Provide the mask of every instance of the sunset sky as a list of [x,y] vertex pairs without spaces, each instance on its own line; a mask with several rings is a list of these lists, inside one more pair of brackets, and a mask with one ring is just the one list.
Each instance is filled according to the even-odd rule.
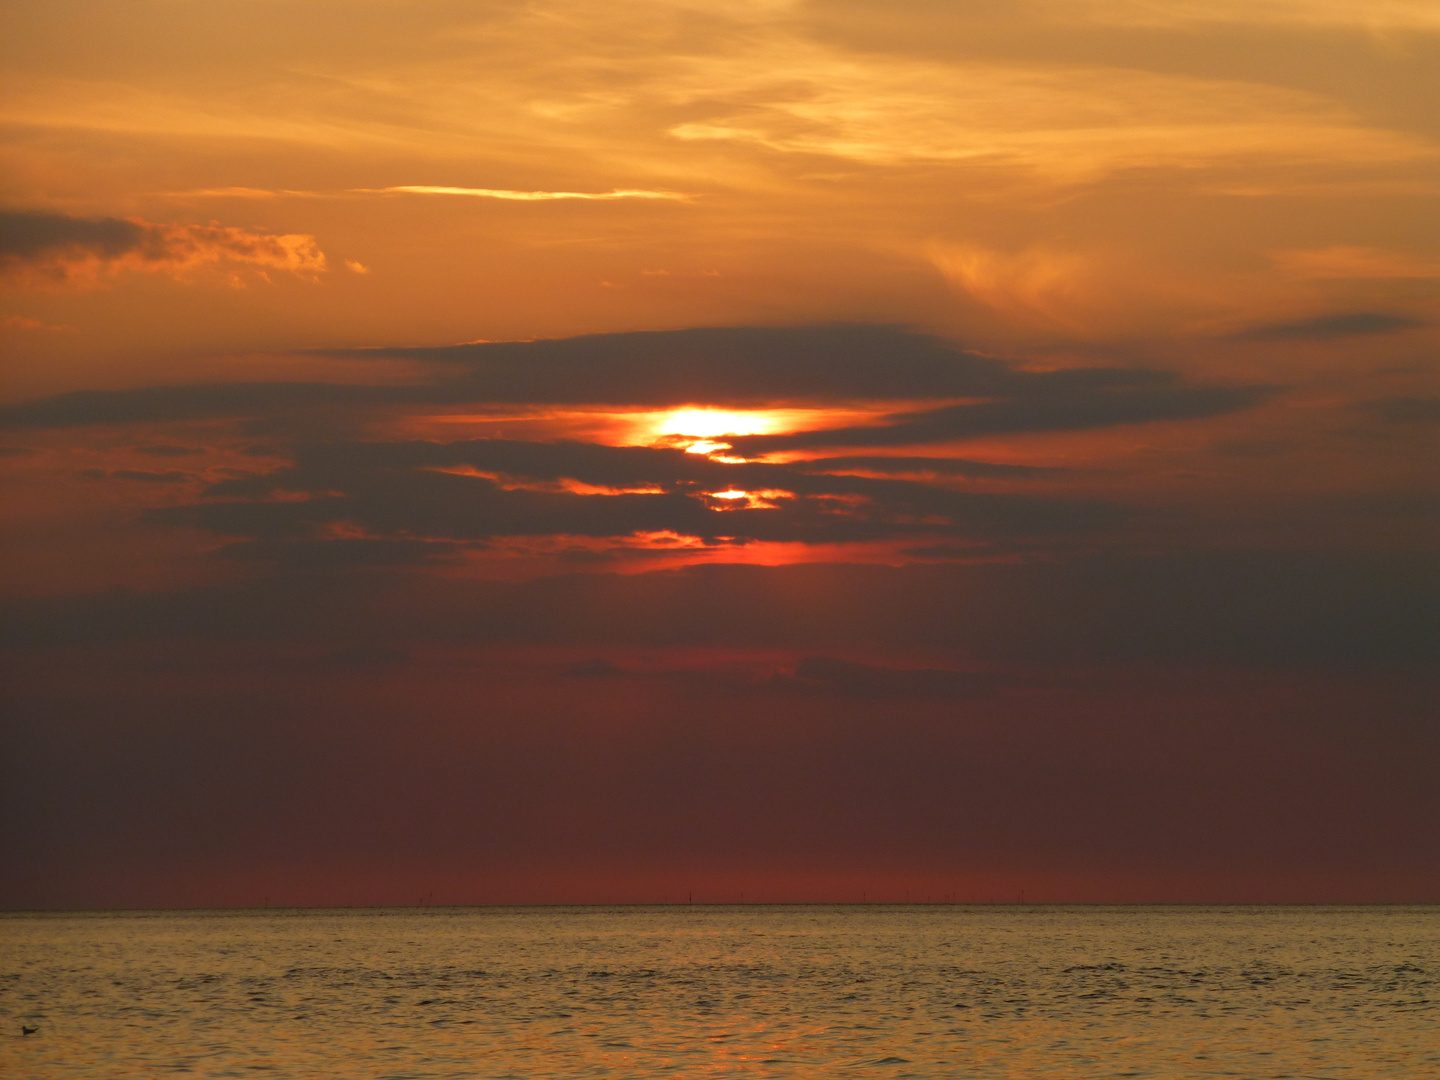
[[0,907],[717,900],[1440,901],[1440,6],[1432,0],[134,0],[49,0],[0,15],[1,514]]

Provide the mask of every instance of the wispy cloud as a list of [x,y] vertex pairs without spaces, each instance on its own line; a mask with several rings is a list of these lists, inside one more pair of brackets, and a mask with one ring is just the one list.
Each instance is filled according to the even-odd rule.
[[673,76],[672,96],[689,106],[721,99],[729,107],[672,126],[667,133],[678,141],[748,143],[779,153],[828,156],[868,164],[891,165],[921,161],[1007,167],[1059,182],[1086,182],[1135,168],[1187,169],[1262,162],[1310,170],[1343,162],[1375,166],[1434,158],[1430,141],[1392,130],[1365,127],[1332,102],[1312,93],[1246,81],[1096,65],[1040,65],[968,58],[953,63],[844,55],[817,43],[773,36],[755,51],[696,58]]
[[1440,258],[1421,256],[1406,252],[1359,246],[1336,246],[1320,249],[1294,250],[1271,252],[1271,258],[1280,269],[1297,277],[1314,279],[1410,278],[1427,279],[1440,277]]
[[1369,335],[1386,334],[1424,326],[1424,321],[1410,317],[1381,312],[1350,312],[1269,324],[1251,328],[1233,336],[1238,340],[1267,341],[1300,340],[1329,340]]
[[360,195],[427,195],[454,196],[527,202],[536,201],[579,200],[586,201],[653,200],[688,201],[693,198],[692,194],[663,190],[641,189],[617,189],[599,192],[592,192],[479,188],[433,185],[399,185],[381,188],[353,188],[329,191],[254,188],[238,186],[206,188],[164,193],[171,198],[221,198],[263,200],[287,198],[339,198]]
[[220,187],[204,188],[165,193],[168,197],[181,198],[231,198],[254,199],[273,199],[285,197],[306,198],[324,198],[326,193],[314,191],[286,189],[270,189],[241,186]]
[[1095,308],[1088,284],[1100,278],[1093,259],[1079,253],[1033,248],[1011,255],[975,245],[948,245],[935,243],[927,250],[932,262],[951,284],[986,306],[1005,313],[1028,318],[1037,316],[1062,326],[1076,327],[1075,311]]
[[1432,30],[1440,26],[1440,14],[1431,0],[1243,0],[1091,0],[1087,3],[1057,4],[1051,0],[1036,6],[1042,11],[1049,9],[1078,21],[1152,27],[1182,26],[1201,23],[1284,24],[1375,28],[1380,29],[1402,28]]
[[52,325],[31,317],[16,315],[5,315],[0,317],[0,330],[15,331],[66,331],[73,332],[76,328],[66,325]]
[[685,201],[692,197],[683,193],[642,189],[619,189],[606,192],[536,191],[420,185],[404,185],[377,189],[354,189],[359,192],[382,194],[410,194],[460,196],[516,201],[589,200],[651,199]]

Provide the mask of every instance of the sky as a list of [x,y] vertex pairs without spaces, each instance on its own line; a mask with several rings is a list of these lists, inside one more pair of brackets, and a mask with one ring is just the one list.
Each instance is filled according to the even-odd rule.
[[406,0],[56,0],[0,14],[0,541],[0,907],[17,908],[708,901],[1440,902],[1440,11],[1431,0]]

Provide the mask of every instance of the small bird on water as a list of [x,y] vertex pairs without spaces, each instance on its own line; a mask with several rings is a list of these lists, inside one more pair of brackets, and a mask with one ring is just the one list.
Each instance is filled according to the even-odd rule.
[[38,1026],[31,1027],[22,1024],[22,1035],[27,1036],[38,1031]]

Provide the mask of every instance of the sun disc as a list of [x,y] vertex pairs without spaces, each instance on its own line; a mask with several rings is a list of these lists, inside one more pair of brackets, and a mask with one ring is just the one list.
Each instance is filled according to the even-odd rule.
[[724,435],[749,435],[769,433],[777,427],[779,420],[763,412],[727,410],[702,408],[684,408],[671,411],[663,417],[658,430],[658,434],[707,438]]

